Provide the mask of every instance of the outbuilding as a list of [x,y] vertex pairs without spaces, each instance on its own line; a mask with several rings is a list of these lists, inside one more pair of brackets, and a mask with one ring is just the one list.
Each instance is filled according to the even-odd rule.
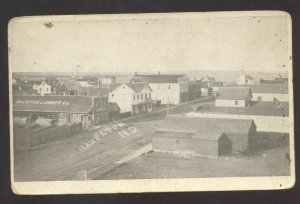
[[227,107],[245,107],[249,105],[251,101],[252,96],[251,89],[248,87],[220,87],[216,95],[216,99],[215,104],[216,106]]
[[[165,142],[162,144],[157,143],[158,140],[162,140],[162,135],[167,135],[166,137],[171,134],[178,135],[178,133],[182,137],[192,137],[193,140],[198,137],[197,142],[203,143],[209,138],[213,139],[214,137],[215,142],[220,140],[225,141],[225,139],[222,139],[223,132],[227,138],[232,142],[232,152],[245,152],[248,148],[248,142],[249,138],[254,136],[256,132],[256,126],[253,120],[235,119],[213,118],[197,117],[174,115],[169,115],[166,119],[161,121],[160,129],[169,130],[171,131],[159,131],[154,134],[153,138],[154,144],[153,149],[171,149],[170,142]],[[208,142],[212,149],[218,146],[213,146],[212,142]],[[212,152],[218,152],[215,148],[214,150],[209,150]],[[191,147],[186,146],[189,150]],[[225,145],[228,149],[230,147]],[[199,148],[203,148],[200,145]],[[174,131],[174,126],[176,128]],[[155,137],[159,137],[158,139]],[[163,144],[165,147],[163,148]]]
[[155,151],[165,151],[169,152],[182,153],[196,155],[207,157],[216,157],[226,155],[231,153],[232,149],[232,143],[227,137],[224,133],[215,133],[194,131],[173,129],[158,129],[155,133],[152,143],[153,149]]

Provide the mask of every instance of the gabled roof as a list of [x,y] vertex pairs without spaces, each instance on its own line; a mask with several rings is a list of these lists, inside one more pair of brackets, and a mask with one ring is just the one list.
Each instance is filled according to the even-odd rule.
[[77,90],[77,84],[79,89],[80,85],[81,87],[80,83],[77,82],[77,81],[69,79],[60,79],[58,83],[57,82],[56,86],[60,84],[61,83],[65,84],[69,90]]
[[91,109],[93,104],[92,99],[93,101],[92,97],[82,96],[14,96],[13,99],[13,111],[17,111],[46,112],[59,112],[82,113],[88,113]]
[[125,85],[129,86],[134,92],[138,93],[140,92],[146,87],[152,91],[152,90],[148,84],[144,82],[140,82],[136,83],[129,83]]
[[142,91],[145,87],[145,86],[149,88],[152,91],[151,87],[149,86],[150,85],[144,82],[135,82],[137,83],[133,83],[119,84],[115,84],[110,90],[110,92],[114,91],[114,90],[122,85],[126,85],[127,86],[136,93],[138,93]]
[[155,83],[178,83],[178,80],[185,77],[185,75],[183,74],[175,74],[171,75],[163,74],[158,74],[154,75],[135,75],[132,79],[131,81],[138,82]]
[[246,100],[252,97],[251,90],[249,87],[220,87],[217,92],[217,99],[234,100]]

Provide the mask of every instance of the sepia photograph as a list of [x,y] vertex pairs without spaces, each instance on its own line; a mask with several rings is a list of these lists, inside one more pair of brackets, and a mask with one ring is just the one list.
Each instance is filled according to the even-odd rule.
[[9,55],[11,179],[13,192],[17,194],[56,194],[199,191],[284,189],[293,187],[295,179],[293,88],[291,19],[288,13],[280,11],[245,11],[238,12],[114,14],[102,15],[53,16],[18,17],[10,20],[8,33]]

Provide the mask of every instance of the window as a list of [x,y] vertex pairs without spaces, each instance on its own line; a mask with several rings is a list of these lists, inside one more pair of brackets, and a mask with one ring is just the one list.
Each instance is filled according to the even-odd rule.
[[137,100],[139,100],[139,95],[137,93]]
[[149,97],[151,100],[151,93],[149,93]]
[[47,93],[49,90],[49,88],[47,88]]
[[78,114],[72,114],[72,119],[75,121],[79,120],[78,119]]
[[235,104],[236,105],[238,105],[238,101],[236,99]]
[[42,90],[42,88],[39,88],[40,93]]
[[171,89],[171,85],[170,86],[169,84],[168,89]]
[[145,99],[147,99],[147,93],[145,93]]
[[59,115],[59,119],[62,120],[64,119],[64,113],[60,113]]
[[135,100],[135,95],[133,95],[133,100]]
[[143,98],[143,94],[141,94],[141,101]]
[[103,115],[102,114],[99,115],[100,117],[101,122],[103,119]]
[[151,109],[151,103],[148,104],[148,109]]

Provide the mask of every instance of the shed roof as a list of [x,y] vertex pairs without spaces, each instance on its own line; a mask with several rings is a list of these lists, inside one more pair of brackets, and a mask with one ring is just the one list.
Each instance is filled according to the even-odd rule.
[[88,113],[91,109],[93,105],[92,98],[93,97],[81,96],[14,96],[13,99],[13,111],[21,111],[44,112],[60,112],[81,113]]
[[156,135],[158,135],[164,137],[178,138],[189,139],[193,139],[210,140],[218,140],[224,133],[211,132],[207,132],[191,131],[187,130],[169,129],[159,129],[155,131]]
[[251,90],[249,87],[220,87],[218,90],[217,100],[218,99],[233,100],[245,100],[249,98],[249,96],[252,97]]
[[231,133],[248,134],[253,123],[255,124],[253,120],[249,119],[235,119],[213,118],[195,117],[176,115],[169,115],[166,119],[162,121],[163,128],[167,128],[171,129],[175,127],[182,130],[196,131],[200,133]]
[[111,102],[109,102],[109,111],[120,111],[120,108],[117,103]]
[[[246,87],[250,88],[252,93],[266,93],[283,94],[288,94],[288,84],[256,84],[254,85],[246,85]],[[228,87],[245,87],[245,85],[243,85],[229,84],[225,86]]]

